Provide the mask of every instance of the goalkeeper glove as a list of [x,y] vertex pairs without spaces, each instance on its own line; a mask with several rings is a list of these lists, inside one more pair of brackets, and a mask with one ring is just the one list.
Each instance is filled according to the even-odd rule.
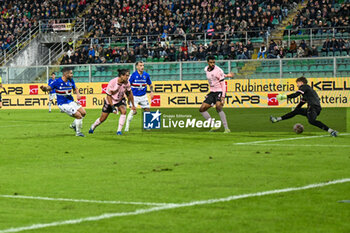
[[279,94],[277,96],[277,100],[280,101],[286,99],[287,99],[287,95]]

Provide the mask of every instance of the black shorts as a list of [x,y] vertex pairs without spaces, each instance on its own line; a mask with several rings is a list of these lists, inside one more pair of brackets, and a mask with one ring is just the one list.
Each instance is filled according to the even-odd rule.
[[222,93],[223,92],[210,92],[210,94],[209,92],[205,98],[204,103],[210,104],[210,105],[212,104],[216,104],[216,102],[221,101]]
[[[107,103],[105,99],[104,100],[104,104],[102,110],[102,112],[109,113],[113,113],[113,111],[112,107],[108,104]],[[124,97],[121,101],[114,105],[117,108],[121,106],[122,105],[126,106],[126,100]]]
[[319,114],[320,114],[322,109],[321,106],[313,105],[309,105],[307,109],[307,111],[306,115],[308,119],[312,119],[315,120]]

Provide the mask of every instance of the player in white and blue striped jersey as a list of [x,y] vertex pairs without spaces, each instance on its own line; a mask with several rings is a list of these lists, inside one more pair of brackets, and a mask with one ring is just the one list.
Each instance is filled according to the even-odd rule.
[[[138,61],[137,63],[136,61],[136,71],[130,76],[129,80],[134,97],[134,103],[136,108],[139,104],[143,110],[146,111],[150,111],[150,105],[147,96],[147,85],[149,85],[150,89],[150,94],[151,100],[153,97],[153,87],[152,82],[148,73],[144,71],[144,64],[142,61]],[[130,111],[128,115],[126,124],[124,132],[125,131],[129,131],[129,126],[134,114],[135,114],[134,111]]]
[[[55,90],[51,90],[49,94],[49,104],[48,102],[49,110],[49,114],[51,111],[51,106],[52,104],[54,99],[56,99],[56,94]],[[56,74],[53,72],[51,75],[51,79],[48,80],[48,85],[50,86],[55,80]]]
[[79,103],[75,102],[73,96],[72,97],[73,91],[77,96],[78,101],[81,98],[73,79],[73,73],[71,68],[66,67],[62,69],[63,76],[57,79],[48,86],[42,86],[40,87],[44,92],[54,90],[56,91],[57,100],[57,104],[60,110],[75,118],[74,122],[69,126],[76,131],[76,136],[84,137],[84,134],[81,133],[82,123],[83,118],[86,114],[85,110]]

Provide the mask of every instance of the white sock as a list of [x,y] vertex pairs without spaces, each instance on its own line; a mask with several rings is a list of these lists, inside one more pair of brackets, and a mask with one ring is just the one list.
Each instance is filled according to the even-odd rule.
[[83,119],[75,119],[76,131],[77,134],[81,133],[82,123]]
[[129,114],[128,114],[125,128],[128,129],[129,129],[129,127],[130,123],[133,118],[134,115],[133,110],[130,110]]
[[48,106],[49,104],[49,111],[51,111],[51,102],[49,102]]
[[280,117],[275,118],[278,120],[276,121],[281,121],[283,119]]
[[126,119],[126,115],[121,115],[119,119],[118,133],[120,131],[121,131],[124,125]]
[[329,128],[328,131],[330,133],[334,131],[333,129]]
[[221,111],[218,113],[220,117],[222,122],[225,129],[229,129],[228,126],[225,113],[222,111]]
[[100,119],[101,118],[97,118],[95,122],[91,125],[91,129],[94,130],[95,130],[96,127],[101,124]]
[[211,118],[210,114],[206,111],[202,112],[200,112],[202,115],[206,120],[211,119]]

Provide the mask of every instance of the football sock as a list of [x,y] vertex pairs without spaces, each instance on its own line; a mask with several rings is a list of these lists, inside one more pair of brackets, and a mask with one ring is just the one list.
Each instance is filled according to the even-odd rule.
[[76,131],[77,134],[81,133],[82,123],[83,119],[75,119]]
[[210,114],[206,111],[205,112],[201,112],[202,116],[207,120],[211,118]]
[[224,112],[222,111],[220,111],[219,114],[220,117],[222,122],[225,129],[228,129],[228,126],[226,116]]
[[277,121],[281,121],[282,119],[282,117],[276,117]]
[[126,119],[126,115],[121,115],[119,119],[118,133],[120,131],[121,131],[124,125]]
[[130,110],[129,114],[128,115],[126,124],[126,128],[129,128],[129,125],[132,119],[133,119],[134,113],[133,115],[133,110]]
[[49,102],[48,106],[49,104],[49,111],[51,111],[51,102]]
[[97,118],[95,122],[91,125],[91,129],[94,130],[95,130],[96,127],[101,124],[100,118]]
[[330,133],[334,131],[333,129],[329,128],[328,131]]

